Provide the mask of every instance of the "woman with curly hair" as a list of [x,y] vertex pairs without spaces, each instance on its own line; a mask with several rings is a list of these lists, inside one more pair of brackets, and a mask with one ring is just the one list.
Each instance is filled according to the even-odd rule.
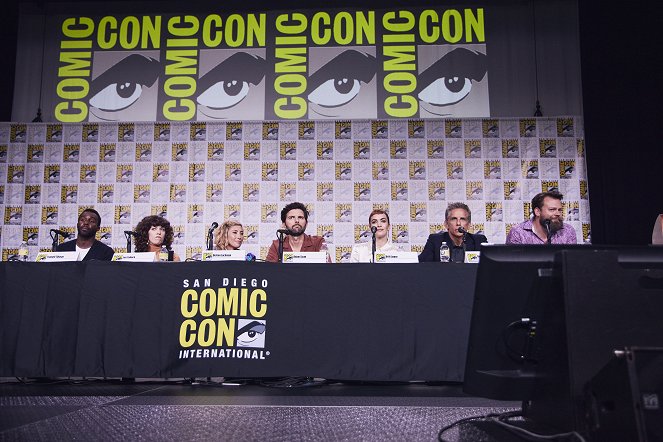
[[[159,252],[164,244],[169,251],[174,238],[173,229],[168,220],[162,217],[155,215],[151,215],[143,218],[137,225],[135,229],[136,234],[135,239],[135,252],[155,252],[155,261],[159,261]],[[173,261],[179,262],[180,258],[177,254],[173,253]]]
[[214,231],[215,249],[220,250],[239,250],[244,240],[244,233],[242,224],[236,221],[229,220],[225,222]]

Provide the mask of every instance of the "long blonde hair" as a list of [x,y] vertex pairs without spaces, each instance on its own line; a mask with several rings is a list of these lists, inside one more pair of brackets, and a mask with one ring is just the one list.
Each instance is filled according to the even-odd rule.
[[226,221],[214,231],[214,239],[215,249],[220,250],[227,250],[228,244],[228,230],[233,227],[238,226],[243,227],[241,223],[236,221],[228,220],[230,221]]

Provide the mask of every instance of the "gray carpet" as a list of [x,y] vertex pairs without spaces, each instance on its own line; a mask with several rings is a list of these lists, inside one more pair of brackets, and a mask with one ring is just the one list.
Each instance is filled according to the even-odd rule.
[[[98,440],[203,440],[248,441],[258,440],[291,441],[343,440],[354,441],[435,441],[440,428],[462,418],[518,409],[520,403],[496,401],[466,396],[457,385],[350,385],[338,383],[296,388],[282,388],[257,385],[225,386],[219,382],[199,383],[138,380],[134,383],[98,381],[23,384],[11,379],[4,379],[0,386],[0,440],[79,440],[83,441]],[[446,440],[491,441],[502,440],[475,427],[466,425],[445,434]]]

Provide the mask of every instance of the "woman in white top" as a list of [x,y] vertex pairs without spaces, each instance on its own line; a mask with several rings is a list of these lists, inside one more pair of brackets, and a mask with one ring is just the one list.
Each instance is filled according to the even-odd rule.
[[[397,246],[392,243],[390,239],[390,224],[388,212],[380,209],[376,209],[371,212],[369,216],[369,225],[371,229],[375,228],[376,248],[376,252],[395,252],[400,250]],[[356,244],[353,247],[351,255],[351,262],[373,262],[372,249],[372,242],[370,238],[367,242]]]

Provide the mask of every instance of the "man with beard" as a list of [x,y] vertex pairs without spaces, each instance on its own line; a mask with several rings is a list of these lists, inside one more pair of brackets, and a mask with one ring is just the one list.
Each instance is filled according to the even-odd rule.
[[112,248],[95,239],[96,234],[100,228],[101,220],[100,214],[95,210],[91,208],[86,208],[79,216],[77,226],[78,235],[76,239],[68,241],[59,245],[56,250],[61,252],[68,251],[74,251],[78,252],[77,261],[102,260],[110,261],[112,259],[114,252]]
[[522,223],[512,227],[507,236],[506,240],[506,244],[577,244],[577,239],[576,232],[572,226],[563,223],[563,209],[561,201],[563,197],[561,193],[554,191],[538,193],[532,200],[533,218]]
[[[324,243],[324,239],[319,236],[314,236],[306,235],[305,232],[309,213],[305,205],[299,202],[294,202],[285,206],[281,212],[281,219],[285,229],[289,231],[284,240],[283,245],[283,251],[288,252],[292,251],[297,252],[316,252],[320,251]],[[279,240],[274,240],[268,252],[266,261],[273,262],[279,262],[279,257],[278,252]]]

